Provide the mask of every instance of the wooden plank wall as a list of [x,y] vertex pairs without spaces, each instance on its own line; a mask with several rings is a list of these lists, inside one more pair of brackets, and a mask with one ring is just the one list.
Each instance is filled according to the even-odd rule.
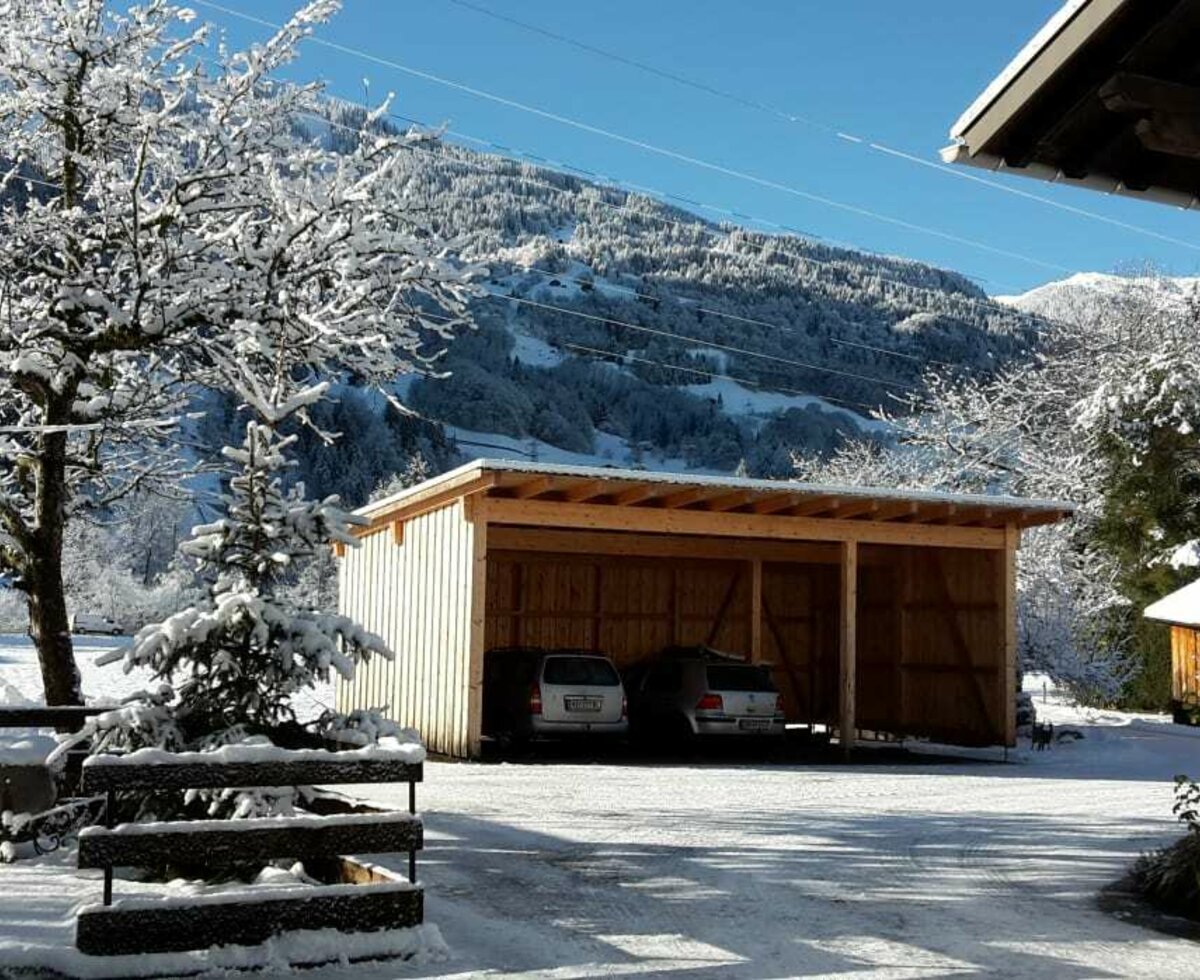
[[1200,631],[1182,626],[1173,626],[1171,635],[1172,645],[1172,692],[1174,700],[1183,701],[1200,697]]
[[1005,720],[1014,707],[1005,704],[1003,601],[998,590],[1004,551],[865,546],[858,601],[858,727],[969,744],[1001,744],[1005,737]]
[[395,662],[377,660],[358,671],[353,683],[337,683],[338,710],[386,706],[388,716],[419,730],[430,750],[456,756],[467,756],[470,746],[470,627],[472,568],[475,526],[465,518],[464,501],[460,500],[406,521],[400,545],[389,529],[363,537],[360,549],[349,548],[339,564],[339,610],[383,637],[395,651]]
[[832,724],[838,717],[839,677],[838,640],[839,580],[837,564],[763,563],[763,662],[770,665],[776,686],[783,697],[788,720]]
[[689,645],[707,643],[719,649],[745,654],[750,646],[751,563],[743,561],[690,560],[494,551],[489,553],[485,648],[514,646],[563,647],[603,650],[622,668],[671,644]]

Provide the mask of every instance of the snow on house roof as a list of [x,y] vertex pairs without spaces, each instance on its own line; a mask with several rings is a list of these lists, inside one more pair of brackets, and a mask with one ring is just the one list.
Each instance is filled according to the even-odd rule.
[[[577,503],[603,501],[621,506],[702,507],[724,497],[721,510],[730,513],[760,505],[768,498],[778,502],[783,497],[792,498],[805,515],[835,518],[849,516],[893,520],[919,518],[930,523],[959,523],[969,513],[980,526],[1001,527],[1008,523],[1023,527],[1056,522],[1075,512],[1071,502],[996,495],[964,494],[891,488],[813,484],[787,481],[505,460],[479,459],[355,511],[375,524],[412,507],[477,492],[495,496],[517,495],[522,499]],[[769,513],[785,514],[785,509],[772,507]],[[899,504],[911,504],[911,511],[895,507]],[[827,510],[818,506],[822,500],[829,503]]]
[[1194,627],[1200,627],[1200,579],[1149,605],[1142,614],[1145,618],[1175,625]]

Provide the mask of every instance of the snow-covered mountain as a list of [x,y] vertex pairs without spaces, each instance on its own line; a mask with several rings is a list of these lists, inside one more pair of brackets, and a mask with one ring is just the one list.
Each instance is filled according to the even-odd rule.
[[1078,324],[1086,327],[1124,307],[1143,309],[1148,307],[1174,310],[1182,314],[1190,311],[1200,291],[1200,277],[1131,276],[1097,273],[1079,273],[1066,279],[1046,284],[1019,295],[995,297],[997,301],[1018,310],[1054,321]]
[[[482,284],[489,294],[474,303],[475,331],[454,342],[443,361],[446,377],[402,379],[406,403],[457,439],[462,455],[532,455],[538,458],[728,472],[743,463],[753,475],[786,475],[793,449],[828,450],[848,434],[870,428],[869,411],[881,403],[895,409],[932,366],[987,373],[1036,348],[1044,325],[1022,310],[996,303],[966,276],[907,260],[846,250],[794,235],[774,235],[710,221],[652,198],[551,170],[440,143],[406,150],[406,192],[437,234],[457,240],[463,256],[489,270]],[[311,134],[325,140],[355,139],[362,113],[338,107],[330,125]]]

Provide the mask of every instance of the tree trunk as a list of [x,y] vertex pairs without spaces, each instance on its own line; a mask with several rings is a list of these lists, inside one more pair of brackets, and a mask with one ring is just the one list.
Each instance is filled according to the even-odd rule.
[[62,549],[65,518],[67,436],[65,432],[53,432],[41,435],[42,449],[38,459],[35,505],[36,526],[32,536],[34,545],[27,555],[27,581],[31,636],[38,651],[46,704],[51,705],[81,705],[83,701],[66,607],[62,569]]

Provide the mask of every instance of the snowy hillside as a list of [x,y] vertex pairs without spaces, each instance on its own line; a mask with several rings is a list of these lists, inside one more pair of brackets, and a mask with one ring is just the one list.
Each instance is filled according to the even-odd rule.
[[1072,322],[1086,326],[1101,316],[1107,316],[1123,304],[1140,307],[1149,299],[1154,307],[1186,311],[1200,288],[1200,278],[1188,277],[1127,276],[1097,273],[1079,273],[1064,280],[1052,282],[1019,295],[996,297],[996,301],[1027,313],[1053,320]]
[[[697,470],[730,471],[744,461],[753,475],[786,475],[792,449],[824,451],[864,426],[871,410],[921,386],[924,373],[935,364],[983,373],[1030,353],[1043,329],[1035,317],[994,303],[967,277],[910,261],[838,249],[798,235],[768,234],[716,223],[650,198],[555,171],[431,142],[406,151],[406,193],[437,234],[459,241],[462,255],[487,270],[473,313],[478,332],[455,343],[444,362],[447,377],[406,379],[406,400],[422,417],[511,447],[514,454],[558,452],[591,462],[650,465],[653,458]],[[329,127],[313,127],[310,136],[337,143],[355,140],[362,113],[338,106]]]

